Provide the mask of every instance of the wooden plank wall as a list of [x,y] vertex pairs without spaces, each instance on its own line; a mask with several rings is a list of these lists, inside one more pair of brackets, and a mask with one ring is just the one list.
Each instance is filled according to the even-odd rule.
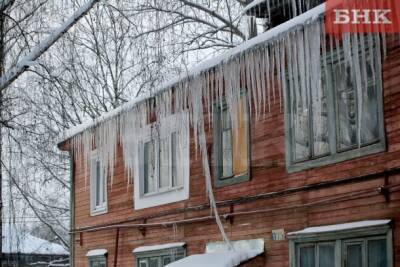
[[[388,151],[381,153],[315,169],[290,174],[286,172],[284,158],[284,124],[283,111],[278,100],[276,101],[271,112],[258,121],[253,121],[251,125],[251,181],[214,190],[218,201],[269,192],[273,192],[323,181],[328,181],[373,173],[400,166],[400,49],[398,42],[390,47],[383,69],[385,126]],[[266,254],[247,264],[246,266],[260,266],[277,267],[288,266],[288,241],[271,241],[271,230],[283,228],[287,232],[298,230],[310,226],[333,224],[368,219],[379,219],[390,218],[394,220],[394,250],[395,266],[400,266],[400,191],[391,193],[389,202],[376,189],[384,184],[385,178],[381,178],[363,181],[353,184],[338,186],[327,189],[315,190],[234,205],[235,212],[303,204],[318,200],[323,197],[332,196],[369,189],[374,192],[371,196],[346,200],[336,203],[242,216],[235,216],[232,225],[229,221],[224,223],[227,234],[232,240],[264,238],[266,243]],[[85,186],[85,176],[80,160],[76,160],[75,179],[75,193],[76,213],[75,224],[77,228],[121,222],[130,220],[137,223],[143,222],[139,218],[152,216],[163,212],[190,207],[207,203],[200,156],[196,156],[193,141],[191,145],[190,190],[190,200],[137,211],[133,211],[133,186],[127,184],[124,174],[122,154],[119,150],[113,185],[108,184],[108,214],[91,217],[89,213],[89,188]],[[138,229],[121,229],[120,234],[118,254],[118,266],[134,266],[133,249],[139,246],[181,241],[187,242],[187,254],[203,253],[207,242],[220,240],[220,236],[214,221],[203,222],[177,226],[176,232],[171,228],[147,229],[145,237]],[[113,266],[116,230],[112,229],[89,233],[84,233],[81,241],[80,234],[75,237],[75,262],[78,267],[87,266],[86,252],[91,249],[104,248],[108,249],[108,266]],[[209,210],[191,211],[150,219],[146,222],[157,222],[210,215]],[[400,174],[388,177],[389,185],[400,184]],[[230,212],[230,206],[220,208],[221,213]],[[212,135],[207,128],[209,145],[212,141]]]

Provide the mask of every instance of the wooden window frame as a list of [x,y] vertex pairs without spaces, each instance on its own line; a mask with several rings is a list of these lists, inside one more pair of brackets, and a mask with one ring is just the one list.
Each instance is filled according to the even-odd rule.
[[[140,261],[144,259],[153,258],[158,258],[158,263],[162,265],[159,266],[163,266],[163,262],[162,262],[164,257],[169,256],[173,258],[173,261],[179,260],[185,257],[186,257],[186,246],[178,246],[180,247],[176,247],[165,249],[151,251],[141,252],[134,252],[134,254],[136,266],[140,267]],[[176,254],[179,254],[179,257],[174,258],[171,254],[171,250],[176,250]]]
[[[102,163],[98,153],[95,149],[91,154],[90,165],[90,215],[93,216],[104,214],[108,212],[108,204],[107,175],[103,173]],[[96,171],[93,165],[93,161],[100,161],[101,179],[99,180],[103,181],[104,191],[103,189],[104,194],[103,199],[104,200],[103,205],[99,206],[96,206],[96,201],[97,193],[96,189],[97,185],[97,178],[93,176]]]
[[[393,267],[393,236],[391,224],[384,224],[386,225],[373,226],[351,229],[319,233],[301,234],[297,234],[293,237],[289,236],[289,267],[299,267],[299,263],[298,248],[301,246],[313,245],[317,247],[321,244],[335,244],[335,267],[345,267],[345,258],[344,250],[347,243],[358,241],[364,242],[368,242],[369,240],[384,239],[386,240],[387,256],[387,267]],[[316,267],[321,267],[317,261],[318,257],[318,252],[315,253],[316,261]],[[365,251],[365,258],[369,257],[367,251]]]
[[218,100],[213,102],[213,148],[214,170],[214,187],[220,187],[227,186],[249,181],[251,176],[250,174],[251,170],[250,164],[251,162],[251,141],[249,105],[247,99],[247,93],[244,91],[241,92],[241,98],[243,95],[246,99],[246,107],[248,124],[247,127],[247,137],[248,169],[246,173],[239,175],[234,175],[230,177],[226,177],[222,178],[222,134],[221,123],[222,107],[224,110],[227,106],[225,98],[221,99],[222,103]]
[[[380,73],[376,77],[377,103],[378,115],[378,133],[379,131],[378,141],[373,143],[362,145],[361,147],[351,148],[341,152],[337,147],[337,143],[339,124],[336,114],[338,108],[337,105],[337,99],[331,80],[333,75],[332,71],[327,71],[328,75],[327,79],[331,81],[327,83],[327,91],[328,135],[328,143],[330,150],[329,154],[296,162],[294,159],[294,146],[293,142],[294,138],[293,130],[291,126],[290,92],[288,87],[286,91],[285,103],[284,107],[285,111],[284,117],[285,123],[285,154],[286,168],[289,173],[305,170],[312,168],[319,167],[336,163],[381,152],[386,150],[385,132],[383,106],[382,83],[382,70],[379,66],[375,66],[375,73]],[[333,55],[329,53],[326,54],[326,58],[327,64],[337,64],[338,53],[342,60],[344,57],[343,49],[339,48]],[[374,51],[379,47],[375,45]],[[335,58],[335,62],[332,62],[332,58]],[[368,48],[367,44],[364,48]]]

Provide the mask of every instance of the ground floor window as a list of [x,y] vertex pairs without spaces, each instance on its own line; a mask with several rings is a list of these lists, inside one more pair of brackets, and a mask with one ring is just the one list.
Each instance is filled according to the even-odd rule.
[[390,220],[378,220],[376,221],[366,221],[351,223],[318,227],[312,227],[288,234],[290,242],[290,267],[392,267],[392,233],[390,225]]
[[136,266],[141,267],[162,267],[167,265],[173,262],[181,259],[186,256],[186,251],[184,243],[173,243],[169,244],[165,244],[152,246],[139,247],[134,250],[133,253],[136,260]]
[[88,251],[86,255],[88,259],[88,266],[91,267],[106,267],[107,265],[107,250],[105,249],[96,249]]

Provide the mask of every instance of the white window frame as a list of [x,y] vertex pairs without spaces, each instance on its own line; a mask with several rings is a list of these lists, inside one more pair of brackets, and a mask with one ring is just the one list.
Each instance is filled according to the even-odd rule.
[[[189,145],[189,121],[188,112],[183,112],[185,113],[176,114],[169,116],[155,123],[146,126],[139,132],[136,148],[136,152],[134,174],[134,209],[137,210],[185,200],[189,198],[189,166],[190,162]],[[144,193],[143,158],[144,154],[143,148],[145,143],[155,139],[155,142],[156,149],[159,143],[158,140],[172,135],[175,132],[179,132],[182,144],[182,149],[181,153],[183,161],[177,166],[182,168],[182,185],[176,186],[172,186],[148,193]],[[156,180],[158,183],[158,174],[156,174]],[[156,162],[156,169],[160,165]],[[159,173],[157,169],[155,173]],[[172,177],[171,172],[169,175]]]
[[[103,172],[103,168],[101,160],[97,151],[93,150],[91,155],[90,168],[90,215],[93,216],[103,214],[108,212],[107,187],[107,178],[105,174]],[[100,164],[100,180],[105,188],[104,190],[100,190],[100,192],[104,192],[104,196],[101,196],[101,199],[103,199],[103,204],[101,205],[96,206],[96,198],[97,194],[96,190],[97,184],[97,180],[95,176],[96,172],[96,164],[99,160]]]

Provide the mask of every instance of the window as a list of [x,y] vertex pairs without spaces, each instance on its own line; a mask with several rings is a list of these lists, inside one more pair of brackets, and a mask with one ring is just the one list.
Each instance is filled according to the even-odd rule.
[[249,140],[249,130],[248,107],[246,95],[242,93],[238,106],[234,112],[234,114],[228,110],[228,107],[225,102],[215,104],[216,108],[214,110],[214,160],[215,186],[221,186],[233,184],[249,180],[249,151],[250,147]]
[[106,267],[107,263],[106,265],[106,258],[104,257],[91,257],[93,258],[89,259],[89,267]]
[[[327,67],[321,71],[321,86],[319,92],[307,92],[301,96],[298,92],[305,89],[300,88],[288,89],[285,107],[286,141],[286,159],[288,171],[295,171],[337,162],[382,151],[385,147],[382,106],[381,83],[380,77],[382,72],[370,61],[366,66],[360,63],[356,68],[345,62],[343,52],[339,48],[336,55],[327,55]],[[355,69],[362,70],[363,81],[355,81]],[[368,49],[367,57],[374,58],[376,48]],[[359,95],[356,84],[362,84],[363,94]],[[293,81],[289,81],[292,85],[297,84]]]
[[[136,266],[141,267],[162,267],[167,265],[173,262],[181,259],[186,256],[186,250],[184,246],[177,246],[169,248],[163,249],[148,250],[152,248],[150,245],[149,249],[145,249],[144,251],[141,251],[140,248],[133,251],[134,255],[136,259]],[[155,248],[157,246],[152,246]],[[141,252],[136,252],[138,250]]]
[[[392,232],[388,220],[380,221],[369,221],[373,223],[370,226],[335,230],[343,227],[325,227],[331,231],[315,233],[309,230],[303,230],[303,232],[309,232],[304,234],[289,234],[290,244],[290,267],[385,267],[392,267]],[[361,227],[366,222],[359,222]]]
[[105,249],[96,249],[88,251],[86,255],[88,258],[89,267],[106,267],[107,265],[107,250]]
[[138,143],[138,154],[135,171],[135,209],[145,208],[187,199],[188,195],[189,173],[189,131],[188,116],[186,113],[173,115],[145,127],[140,134],[141,137]]
[[103,168],[101,161],[96,151],[92,153],[91,163],[90,194],[90,203],[91,215],[103,214],[107,212],[107,180]]
[[167,132],[164,136],[160,136],[160,131],[155,130],[154,136],[150,136],[150,139],[143,142],[143,180],[144,184],[143,193],[145,195],[147,194],[158,193],[179,188],[183,186],[183,174],[182,170],[179,166],[183,160],[182,157],[182,150],[180,146],[181,142],[181,134],[179,131]]

